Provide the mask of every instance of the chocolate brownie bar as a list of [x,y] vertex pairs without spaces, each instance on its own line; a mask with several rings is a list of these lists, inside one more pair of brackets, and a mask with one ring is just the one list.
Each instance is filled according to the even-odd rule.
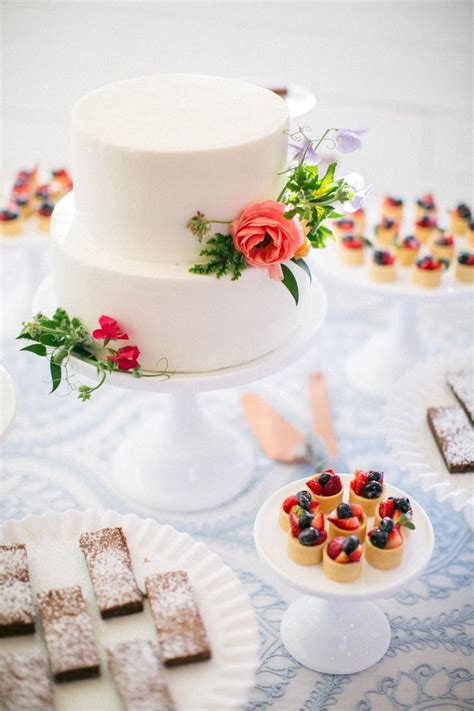
[[465,411],[471,422],[474,424],[474,370],[465,370],[448,373],[446,379],[455,396]]
[[41,619],[52,672],[56,681],[60,682],[97,676],[100,672],[100,663],[91,621],[80,587],[76,585],[37,594]]
[[457,406],[433,407],[427,409],[427,420],[432,433],[450,473],[460,473],[474,471],[474,430],[469,422],[465,413],[461,407]]
[[54,711],[53,693],[48,674],[46,663],[38,654],[12,653],[0,657],[0,707],[6,711]]
[[94,532],[83,533],[80,537],[80,546],[85,556],[91,580],[95,593],[97,602],[102,618],[106,618],[139,612],[143,610],[143,596],[136,582],[131,565],[130,554],[122,528],[105,528]]
[[207,634],[186,572],[181,570],[158,573],[145,578],[145,585],[155,625],[158,633],[161,659],[166,666],[172,666],[206,660],[211,657],[211,653]]
[[27,554],[25,545],[21,544],[0,545],[0,637],[30,634],[35,632],[35,615],[33,597],[29,576]]
[[175,707],[165,680],[163,668],[152,643],[146,640],[133,640],[120,643],[107,650],[109,667],[122,702],[125,711],[174,711]]

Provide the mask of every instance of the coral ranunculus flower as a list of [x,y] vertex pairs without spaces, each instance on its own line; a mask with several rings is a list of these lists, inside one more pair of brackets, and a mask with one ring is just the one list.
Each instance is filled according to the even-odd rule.
[[95,329],[92,333],[93,338],[97,339],[112,340],[128,340],[128,335],[121,328],[116,320],[103,314],[99,319],[100,329]]
[[303,226],[295,219],[288,219],[283,215],[287,209],[285,205],[276,201],[267,201],[255,204],[245,209],[237,219],[231,223],[231,232],[235,248],[242,253],[247,263],[252,267],[268,268],[271,279],[283,280],[281,264],[292,258],[305,241]]
[[126,346],[119,349],[118,350],[115,355],[109,355],[107,360],[117,363],[120,370],[127,371],[133,369],[139,365],[138,358],[140,354],[139,348],[135,346]]

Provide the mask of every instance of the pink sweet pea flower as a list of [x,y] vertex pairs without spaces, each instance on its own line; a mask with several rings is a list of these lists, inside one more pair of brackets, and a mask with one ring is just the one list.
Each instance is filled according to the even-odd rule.
[[118,350],[115,355],[109,355],[107,360],[117,363],[120,370],[128,371],[139,366],[138,358],[140,354],[138,347],[134,346],[127,346],[119,349]]
[[93,338],[98,339],[103,339],[107,341],[112,340],[127,340],[128,336],[122,329],[116,320],[103,314],[99,319],[100,329],[95,329],[92,333]]

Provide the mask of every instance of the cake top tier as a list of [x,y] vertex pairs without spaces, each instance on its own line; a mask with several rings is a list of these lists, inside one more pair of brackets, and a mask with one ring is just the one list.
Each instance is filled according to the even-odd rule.
[[78,101],[73,110],[73,128],[95,141],[133,151],[160,152],[168,153],[206,151],[239,146],[256,141],[279,129],[287,121],[287,106],[280,97],[264,88],[240,80],[187,74],[160,74],[122,81],[104,86],[88,94]]

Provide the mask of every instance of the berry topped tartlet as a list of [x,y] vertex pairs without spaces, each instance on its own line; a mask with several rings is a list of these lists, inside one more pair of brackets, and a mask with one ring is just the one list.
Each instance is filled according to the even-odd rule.
[[474,248],[474,221],[470,221],[468,224],[467,229],[467,234],[468,242],[469,246]]
[[285,499],[280,507],[279,520],[280,526],[284,531],[288,531],[290,527],[289,518],[290,514],[292,513],[299,517],[306,511],[312,518],[316,513],[320,503],[312,496],[310,492],[306,490],[302,490],[295,495],[290,496]]
[[441,233],[433,238],[431,247],[433,256],[437,259],[445,259],[449,261],[453,259],[455,251],[455,241],[453,235],[446,233]]
[[410,530],[416,529],[413,523],[413,511],[409,499],[405,497],[389,497],[387,500],[380,502],[376,510],[374,520],[374,526],[378,528],[383,518],[389,518],[393,521],[394,525],[399,525],[403,527],[402,532],[407,535]]
[[15,207],[11,207],[0,210],[0,233],[7,236],[15,236],[21,233],[22,227],[22,222],[19,210]]
[[360,208],[350,215],[355,223],[355,234],[360,235],[364,234],[366,223],[365,212],[363,208]]
[[385,250],[375,249],[370,266],[370,275],[373,280],[379,282],[393,282],[396,278],[395,258],[390,251]]
[[395,525],[391,518],[385,517],[381,521],[378,527],[374,528],[368,532],[366,539],[366,545],[365,552],[367,562],[375,568],[386,570],[397,567],[402,561],[404,547],[405,543],[400,531],[400,525]]
[[45,232],[49,232],[51,216],[54,209],[54,203],[47,201],[41,205],[37,211],[37,218],[38,226],[39,230]]
[[376,238],[378,243],[383,246],[390,246],[397,235],[399,231],[399,223],[392,218],[388,217],[383,217],[382,222],[375,226],[375,232]]
[[431,255],[425,255],[417,260],[414,271],[414,281],[420,286],[430,288],[434,288],[440,286],[441,277],[441,273],[449,267],[449,261],[442,259],[437,259]]
[[458,236],[465,236],[467,233],[467,228],[472,216],[470,208],[465,203],[461,203],[454,209],[449,211],[450,219],[450,230],[453,235]]
[[425,215],[416,221],[415,225],[414,234],[417,239],[423,244],[427,243],[435,230],[437,226],[436,221],[429,216]]
[[348,235],[344,235],[340,241],[339,246],[339,252],[343,262],[349,265],[359,265],[364,263],[364,242],[362,238],[350,234]]
[[342,502],[343,494],[343,486],[339,475],[332,469],[328,469],[323,472],[314,475],[305,483],[312,493],[314,499],[319,502],[319,511],[326,515],[332,511]]
[[354,234],[355,230],[355,224],[353,220],[349,218],[344,217],[334,221],[332,224],[334,233],[336,237],[341,238],[345,235],[350,235]]
[[329,525],[328,534],[330,538],[338,536],[346,537],[353,534],[357,536],[362,543],[365,539],[367,527],[367,517],[363,509],[359,504],[341,503],[337,507],[328,517]]
[[362,564],[361,560],[363,552],[363,548],[356,534],[348,537],[339,536],[331,539],[325,548],[323,554],[323,572],[331,579],[337,582],[351,582],[357,579],[360,575],[362,571]]
[[350,483],[349,492],[349,500],[351,504],[357,504],[361,506],[368,518],[374,516],[377,507],[380,502],[384,488],[384,476],[383,472],[372,470],[367,471],[356,469],[353,478]]
[[403,201],[401,198],[390,196],[385,196],[382,201],[381,212],[384,217],[389,217],[400,223],[402,219],[403,213]]
[[314,515],[302,508],[300,511],[291,511],[289,515],[288,552],[289,557],[295,562],[301,565],[315,565],[321,562],[323,553],[324,544],[327,537],[325,530],[324,516],[321,512]]
[[474,253],[471,253],[463,251],[458,256],[456,261],[455,270],[455,275],[457,279],[461,281],[470,283],[474,282]]
[[394,244],[394,249],[400,264],[403,266],[411,266],[415,263],[420,246],[420,243],[413,235],[409,235],[402,238],[395,239]]
[[437,211],[435,202],[432,194],[426,194],[416,201],[416,219],[419,219],[426,215],[432,218],[436,218]]

